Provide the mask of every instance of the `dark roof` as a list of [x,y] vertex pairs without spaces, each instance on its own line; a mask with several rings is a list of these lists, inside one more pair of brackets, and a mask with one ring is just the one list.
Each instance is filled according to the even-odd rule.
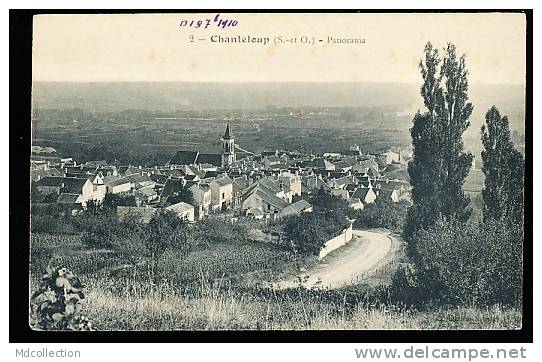
[[222,158],[221,154],[200,153],[198,154],[196,163],[201,164],[207,163],[216,166],[221,166],[222,164]]
[[47,177],[54,176],[61,176],[62,174],[60,171],[54,168],[50,168],[52,169],[42,170],[31,170],[31,177],[33,181]]
[[79,194],[71,193],[61,193],[58,198],[57,201],[59,203],[68,204],[72,204],[76,203],[77,200],[80,195]]
[[302,199],[298,201],[287,206],[280,211],[283,216],[286,215],[298,214],[310,208],[311,206],[312,205],[305,200]]
[[279,209],[282,209],[289,205],[287,202],[273,194],[269,192],[264,191],[262,188],[259,188],[252,192],[245,197],[244,200],[248,199],[248,198],[254,194],[258,196],[263,200]]
[[357,198],[359,199],[363,202],[365,199],[370,189],[370,188],[359,187],[354,193],[351,197],[352,198]]
[[359,181],[357,182],[365,182],[370,181],[369,178],[369,176],[361,175],[363,176],[358,176],[355,178]]
[[161,173],[167,176],[180,178],[181,177],[185,176],[185,172],[183,170],[179,169],[164,169],[160,170]]
[[378,198],[380,198],[391,199],[391,198],[393,194],[394,190],[388,189],[380,189],[378,192]]
[[374,177],[380,177],[380,173],[375,169],[373,168],[369,168],[369,170],[367,172],[368,175]]
[[186,182],[185,183],[185,187],[186,189],[190,189],[191,187],[195,185],[196,185],[197,187],[198,183],[197,181],[188,181]]
[[182,190],[182,183],[180,180],[176,179],[168,179],[165,184],[160,196],[162,200],[166,200],[169,196],[176,192],[178,192]]
[[152,174],[149,176],[151,180],[158,184],[165,185],[166,182],[168,178],[166,175],[160,174]]
[[210,178],[214,178],[220,175],[221,174],[217,171],[208,171],[204,174],[206,175],[202,178],[206,179]]
[[177,152],[172,158],[169,162],[170,164],[179,165],[187,165],[194,164],[196,163],[196,159],[198,155],[198,152],[194,151],[177,151]]
[[345,190],[350,191],[355,191],[359,186],[357,184],[353,183],[349,183],[345,188]]
[[107,165],[107,162],[105,160],[91,160],[93,161],[88,161],[84,164],[89,165],[103,166]]
[[35,183],[38,186],[42,186],[57,187],[62,188],[61,192],[67,193],[80,194],[83,186],[88,180],[87,178],[64,177],[54,176],[48,176],[50,177],[45,177]]
[[225,139],[225,140],[234,138],[230,128],[230,126],[228,122],[225,130],[225,134],[223,135],[223,139]]
[[147,181],[151,181],[150,177],[148,175],[144,174],[145,175],[139,174],[133,174],[125,177],[133,183],[138,183]]
[[61,191],[65,193],[74,193],[81,194],[83,185],[87,182],[89,182],[88,179],[84,178],[71,178],[65,177],[63,183],[64,181],[64,186]]
[[213,180],[214,181],[211,181],[216,183],[221,187],[225,186],[229,184],[232,184],[232,180],[228,176],[224,176],[224,177]]

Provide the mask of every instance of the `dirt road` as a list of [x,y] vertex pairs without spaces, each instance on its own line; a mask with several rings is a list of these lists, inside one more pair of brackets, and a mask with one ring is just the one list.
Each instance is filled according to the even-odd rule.
[[[359,230],[353,230],[354,238],[346,245],[332,252],[311,269],[298,275],[303,280],[302,285],[308,288],[314,287],[331,288],[337,288],[346,285],[356,283],[364,274],[369,273],[393,257],[399,246],[399,241],[397,240],[387,232],[378,230],[365,231]],[[294,278],[278,283],[278,288],[283,288],[294,287],[299,283],[298,278]]]

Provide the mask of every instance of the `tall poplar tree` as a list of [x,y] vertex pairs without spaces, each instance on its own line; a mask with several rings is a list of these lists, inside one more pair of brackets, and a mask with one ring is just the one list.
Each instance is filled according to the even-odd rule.
[[484,221],[494,220],[506,224],[523,225],[524,211],[524,159],[521,153],[515,149],[510,136],[508,116],[502,116],[494,105],[485,115],[486,124],[481,127],[481,138],[484,149],[482,153],[482,170],[485,176],[485,185],[482,191],[483,201],[483,217]]
[[470,216],[469,199],[463,191],[463,184],[469,172],[473,156],[465,152],[462,137],[463,133],[469,126],[469,118],[473,109],[472,104],[468,102],[468,71],[466,67],[465,56],[457,57],[454,44],[448,44],[441,59],[439,51],[428,42],[424,48],[425,58],[419,64],[423,81],[420,92],[426,109],[423,113],[418,111],[413,120],[413,125],[410,131],[414,150],[413,158],[408,167],[412,188],[412,198],[413,204],[409,209],[403,236],[408,240],[418,230],[427,228],[439,221],[453,221],[466,222]]

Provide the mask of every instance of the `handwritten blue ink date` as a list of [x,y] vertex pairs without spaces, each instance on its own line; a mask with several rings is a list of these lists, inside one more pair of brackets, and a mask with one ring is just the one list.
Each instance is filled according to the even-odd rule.
[[221,14],[216,14],[215,18],[197,19],[185,19],[180,21],[179,25],[180,27],[199,28],[207,28],[211,26],[221,28],[223,29],[227,27],[235,27],[238,25],[238,21],[234,19],[229,19],[221,18]]

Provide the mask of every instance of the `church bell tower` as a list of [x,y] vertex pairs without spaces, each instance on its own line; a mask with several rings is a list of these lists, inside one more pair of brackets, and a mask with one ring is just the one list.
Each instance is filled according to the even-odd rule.
[[235,143],[233,135],[230,128],[229,121],[226,127],[225,132],[222,138],[223,147],[222,162],[222,166],[229,166],[233,164],[236,160],[235,153]]

